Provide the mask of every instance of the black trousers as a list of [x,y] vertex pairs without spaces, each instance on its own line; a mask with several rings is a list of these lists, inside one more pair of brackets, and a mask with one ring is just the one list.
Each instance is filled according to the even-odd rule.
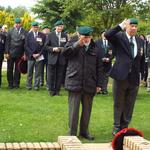
[[68,101],[69,105],[69,130],[70,128],[69,134],[71,135],[75,135],[76,137],[77,133],[78,125],[79,115],[80,101],[82,105],[82,109],[80,121],[80,134],[85,134],[89,132],[88,129],[91,113],[92,108],[92,104],[94,95],[89,94],[82,92],[73,92],[69,91],[69,100],[68,98],[69,102]]
[[139,87],[131,84],[128,79],[126,79],[121,81],[115,80],[113,82],[113,89],[114,107],[114,127],[120,130],[121,129],[128,127],[129,124],[131,120],[133,112],[135,102]]
[[20,73],[17,66],[18,64],[18,60],[20,59],[16,58],[11,58],[7,60],[7,76],[8,86],[14,87],[12,86],[19,87],[20,83],[21,74]]
[[0,59],[0,86],[1,88],[2,80],[2,67],[3,59]]
[[61,87],[63,75],[64,69],[64,65],[61,65],[57,63],[58,64],[52,65],[48,64],[48,71],[47,69],[48,73],[48,76],[47,76],[49,87],[49,91],[57,93],[59,93]]

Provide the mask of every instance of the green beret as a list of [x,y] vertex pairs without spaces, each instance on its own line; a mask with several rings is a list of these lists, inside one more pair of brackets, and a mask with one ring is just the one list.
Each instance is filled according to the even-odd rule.
[[2,28],[2,25],[0,25],[0,28]]
[[55,26],[64,25],[63,21],[62,20],[58,20],[54,25]]
[[48,25],[44,25],[42,28],[42,30],[46,28],[48,28],[49,29]]
[[138,20],[135,18],[130,18],[129,21],[130,19],[130,24],[137,24],[138,26]]
[[39,26],[39,23],[37,22],[32,22],[31,25],[34,26]]
[[21,19],[19,18],[15,18],[15,23],[21,23]]
[[82,26],[77,29],[79,34],[81,35],[90,36],[92,34],[93,30],[93,28],[88,26]]

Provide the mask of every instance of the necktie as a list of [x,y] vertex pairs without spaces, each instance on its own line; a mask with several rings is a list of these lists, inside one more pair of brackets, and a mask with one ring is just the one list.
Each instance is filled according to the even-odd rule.
[[59,32],[57,34],[58,40],[59,46],[60,44],[60,33]]
[[134,48],[133,37],[130,37],[130,42],[131,54],[134,59]]

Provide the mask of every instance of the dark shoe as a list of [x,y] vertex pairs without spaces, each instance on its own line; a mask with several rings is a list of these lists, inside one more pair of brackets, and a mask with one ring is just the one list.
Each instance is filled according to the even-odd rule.
[[39,89],[39,87],[34,87],[34,90],[38,91]]
[[19,88],[19,85],[15,85],[14,88],[17,89]]
[[31,87],[27,87],[27,90],[32,90],[32,88]]
[[49,92],[50,96],[55,96],[56,94],[56,92],[52,91]]
[[103,96],[104,95],[107,95],[108,93],[108,91],[102,91]]
[[13,89],[15,87],[11,86],[8,86],[8,89]]
[[114,136],[120,131],[120,128],[115,128],[114,126],[112,133]]
[[56,92],[55,95],[60,96],[60,93],[58,92]]
[[93,141],[94,139],[94,137],[89,134],[85,133],[87,134],[80,134],[80,136],[90,141]]
[[40,83],[40,86],[44,86],[44,83]]

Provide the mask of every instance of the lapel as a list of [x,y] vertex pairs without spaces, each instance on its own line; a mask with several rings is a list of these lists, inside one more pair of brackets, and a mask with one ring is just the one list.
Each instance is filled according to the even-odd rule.
[[59,40],[57,36],[55,31],[53,32],[54,40],[57,44],[58,46],[59,44]]
[[[31,35],[31,42],[32,40],[35,45],[36,43],[36,39],[34,37],[34,32],[32,30]],[[38,32],[38,34],[39,34],[39,33]]]
[[127,54],[133,59],[132,57],[130,45],[128,38],[125,32],[124,31],[123,36],[125,42],[123,46],[125,46],[125,48],[124,48]]

